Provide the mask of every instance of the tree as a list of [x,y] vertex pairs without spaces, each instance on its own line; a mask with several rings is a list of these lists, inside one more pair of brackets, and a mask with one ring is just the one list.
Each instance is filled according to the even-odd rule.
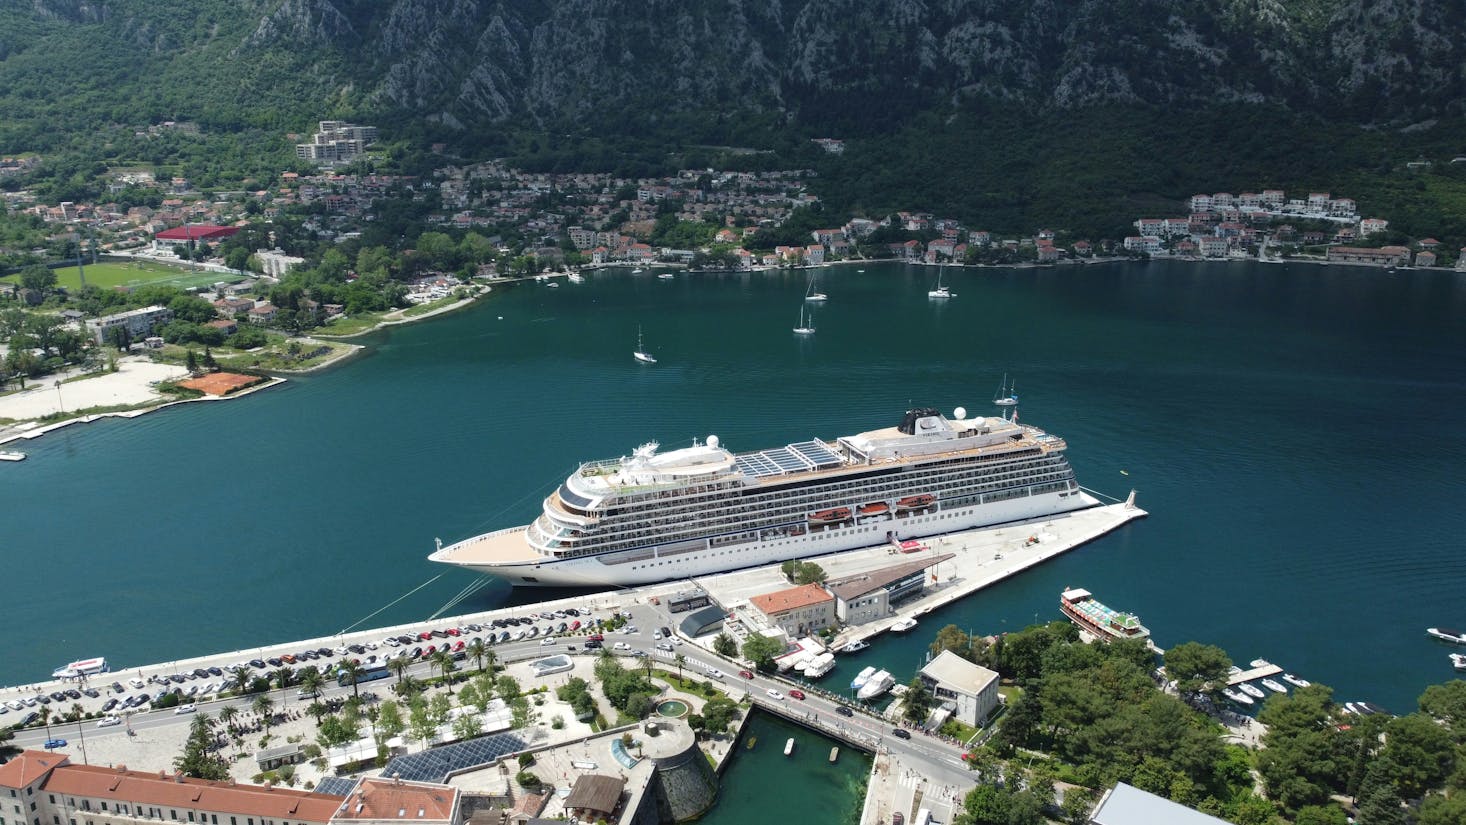
[[529,702],[526,697],[519,695],[510,700],[511,716],[511,728],[520,729],[526,727],[534,721],[534,714]]
[[1294,825],[1348,825],[1348,819],[1344,811],[1335,805],[1327,806],[1307,806],[1299,810],[1294,820]]
[[781,566],[781,570],[788,580],[799,585],[823,582],[826,578],[826,573],[818,564],[796,560],[787,560]]
[[[1448,797],[1433,795],[1423,800],[1419,810],[1418,825],[1459,825],[1466,820],[1466,794],[1457,792]],[[1330,821],[1319,825],[1337,825]],[[1304,825],[1300,819],[1299,825]],[[1345,821],[1340,818],[1339,823]]]
[[252,710],[261,717],[267,730],[269,729],[273,721],[274,700],[266,693],[260,693],[253,701],[251,705]]
[[1390,777],[1401,799],[1420,799],[1428,791],[1441,785],[1454,768],[1456,751],[1450,732],[1423,713],[1416,713],[1393,719],[1386,730],[1382,760],[1395,768]]
[[196,373],[198,370],[198,362],[196,354],[192,349],[188,349],[186,353],[186,358],[185,365],[187,370],[191,373]]
[[714,652],[721,656],[731,658],[737,655],[738,650],[736,642],[731,635],[725,632],[721,632],[713,639],[713,646]]
[[396,675],[399,686],[402,683],[403,679],[411,664],[405,656],[400,656],[389,660],[387,667]]
[[1176,682],[1177,689],[1182,695],[1199,693],[1218,694],[1226,685],[1226,678],[1233,663],[1222,649],[1213,645],[1206,645],[1195,642],[1185,642],[1168,649],[1163,657],[1167,675]]
[[1402,801],[1397,792],[1392,778],[1396,769],[1386,757],[1377,760],[1366,773],[1358,798],[1358,814],[1356,820],[1360,825],[1404,825],[1407,821]]
[[242,664],[229,669],[230,674],[234,680],[238,692],[242,694],[249,692],[252,670],[249,666]]
[[677,669],[677,675],[679,684],[682,682],[682,672],[687,660],[683,654],[677,653],[674,657],[674,663]]
[[1062,821],[1070,825],[1088,825],[1090,814],[1098,798],[1098,794],[1094,790],[1077,786],[1066,789],[1060,808]]
[[54,288],[57,282],[55,271],[42,265],[31,265],[22,270],[19,277],[21,285],[24,289],[44,293]]
[[980,637],[970,637],[956,625],[950,624],[939,630],[929,649],[934,658],[946,649],[969,661],[980,663],[984,662],[988,643]]
[[218,711],[218,720],[227,728],[232,726],[232,722],[237,716],[239,712],[238,706],[234,705],[226,705]]
[[903,715],[906,720],[915,724],[923,724],[930,713],[933,700],[933,696],[925,681],[918,675],[911,680],[908,690],[903,700]]
[[400,705],[394,701],[388,701],[380,705],[376,726],[379,736],[384,739],[390,739],[401,734],[405,728],[405,723],[402,717]]
[[190,722],[190,731],[185,743],[182,754],[174,760],[174,766],[181,773],[187,776],[212,780],[226,780],[229,776],[228,768],[220,758],[209,753],[215,739],[210,729],[208,714],[200,713]]
[[474,659],[481,674],[484,670],[484,663],[485,655],[489,652],[487,647],[481,638],[475,637],[467,646],[466,651],[468,655]]
[[459,740],[471,739],[483,733],[483,727],[481,717],[474,714],[463,714],[453,721],[452,730]]
[[704,706],[702,715],[708,732],[715,734],[720,734],[727,730],[730,724],[737,718],[739,711],[738,705],[726,696],[720,695],[707,701]]
[[341,678],[349,681],[353,689],[353,697],[359,697],[359,680],[364,670],[357,660],[349,658],[345,658],[338,665],[338,673]]
[[272,673],[273,680],[278,688],[283,691],[292,685],[295,674],[293,668],[286,666],[275,669]]
[[313,700],[319,699],[321,691],[325,684],[325,678],[315,666],[306,666],[300,673],[300,682],[302,689],[308,692]]
[[772,671],[774,667],[773,659],[784,651],[784,644],[774,638],[755,633],[746,640],[742,647],[742,654],[744,658],[754,663],[757,669],[766,672]]

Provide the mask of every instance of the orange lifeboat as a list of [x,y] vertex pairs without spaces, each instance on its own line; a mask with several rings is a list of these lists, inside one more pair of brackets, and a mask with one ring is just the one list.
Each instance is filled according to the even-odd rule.
[[839,507],[820,511],[810,514],[808,518],[809,523],[817,525],[820,524],[832,524],[847,521],[851,518],[851,510],[847,507]]
[[859,516],[864,517],[868,517],[884,515],[888,513],[890,508],[888,504],[884,502],[872,502],[860,506],[858,512]]
[[899,510],[921,509],[930,506],[935,500],[933,495],[929,494],[920,494],[902,498],[897,502],[896,507]]

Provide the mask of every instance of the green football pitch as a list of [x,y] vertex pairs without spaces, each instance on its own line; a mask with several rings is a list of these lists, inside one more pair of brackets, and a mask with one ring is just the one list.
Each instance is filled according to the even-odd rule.
[[[209,286],[222,281],[232,283],[243,279],[239,275],[158,264],[150,261],[131,261],[127,262],[103,262],[85,266],[85,283],[105,289],[120,287],[134,287],[150,284],[165,284],[183,288]],[[55,269],[59,286],[71,289],[78,289],[83,281],[77,266]],[[12,282],[19,282],[18,274],[3,279]]]

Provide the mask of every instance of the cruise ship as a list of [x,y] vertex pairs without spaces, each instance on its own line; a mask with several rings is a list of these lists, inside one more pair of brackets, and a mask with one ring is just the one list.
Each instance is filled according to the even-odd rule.
[[1065,454],[1065,440],[1009,417],[970,417],[959,407],[950,419],[931,407],[908,410],[898,425],[828,441],[816,439],[756,452],[730,453],[714,435],[689,447],[662,452],[654,441],[636,448],[630,456],[583,464],[543,501],[543,512],[531,525],[487,533],[436,549],[429,559],[498,576],[516,586],[627,586],[708,574],[984,526],[1047,516],[1098,504],[1081,490]]

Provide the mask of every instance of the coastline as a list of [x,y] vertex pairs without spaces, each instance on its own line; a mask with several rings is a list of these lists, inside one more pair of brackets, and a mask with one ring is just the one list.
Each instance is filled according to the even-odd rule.
[[[389,327],[413,323],[458,310],[475,303],[481,298],[492,293],[493,287],[485,287],[482,291],[454,302],[414,316],[404,316],[412,307],[402,308],[388,313],[374,325],[365,329],[349,333],[335,334],[319,331],[313,332],[314,336],[338,341],[363,336]],[[335,363],[342,359],[338,358],[327,363]],[[326,365],[322,364],[312,368],[309,371]]]

